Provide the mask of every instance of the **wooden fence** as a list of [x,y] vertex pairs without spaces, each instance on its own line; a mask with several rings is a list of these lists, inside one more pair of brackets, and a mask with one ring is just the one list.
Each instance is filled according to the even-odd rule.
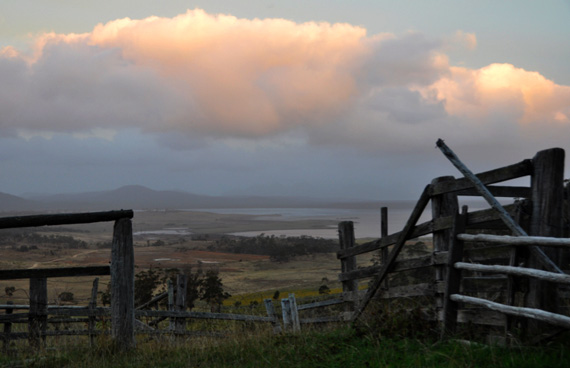
[[[204,335],[199,331],[191,331],[185,327],[188,320],[217,320],[251,322],[272,324],[275,333],[285,330],[299,331],[302,324],[318,323],[339,321],[343,318],[337,313],[331,316],[314,318],[299,318],[299,312],[329,307],[345,302],[339,298],[297,306],[297,302],[293,294],[281,301],[281,306],[274,306],[271,299],[265,299],[267,316],[229,313],[211,313],[187,311],[185,298],[187,283],[185,274],[178,275],[175,285],[169,282],[167,292],[159,295],[143,305],[135,308],[134,301],[134,255],[131,220],[134,212],[121,210],[95,213],[63,214],[0,218],[0,229],[90,223],[104,221],[115,221],[110,262],[109,266],[6,270],[0,270],[0,280],[21,279],[29,279],[29,305],[3,304],[0,308],[6,312],[0,316],[0,322],[5,326],[0,334],[5,350],[9,347],[11,341],[18,339],[28,339],[32,347],[39,347],[48,336],[79,335],[89,336],[92,344],[96,335],[109,334],[120,349],[130,349],[136,345],[135,334],[158,335],[162,334],[177,335]],[[49,278],[111,275],[111,307],[97,307],[99,279],[94,279],[90,300],[87,306],[64,306],[48,305],[47,279]],[[27,332],[14,331],[13,326],[22,324],[27,325]],[[110,329],[100,326],[100,321],[111,320]],[[158,310],[158,303],[167,300],[166,309]],[[277,313],[280,308],[283,319],[283,328]],[[77,329],[77,324],[87,326],[87,329]],[[69,327],[63,329],[59,328],[63,324]],[[161,324],[165,319],[170,322]],[[143,324],[142,320],[151,320]]]
[[[558,284],[568,284],[569,277],[561,269],[568,269],[569,239],[556,239],[569,236],[568,224],[564,219],[570,218],[564,195],[570,192],[570,186],[563,187],[564,151],[558,148],[537,152],[534,158],[508,166],[474,175],[465,166],[464,178],[443,177],[435,179],[425,188],[402,231],[387,235],[388,210],[384,207],[381,212],[381,238],[364,244],[355,245],[352,222],[339,223],[340,250],[336,253],[341,262],[341,280],[345,297],[354,300],[352,320],[360,319],[371,300],[422,297],[431,299],[430,308],[435,311],[435,318],[441,321],[442,335],[454,333],[457,323],[470,323],[505,328],[508,335],[512,335],[515,327],[541,332],[540,324],[521,322],[522,317],[568,328],[570,319],[564,315]],[[422,256],[403,259],[400,255],[402,251],[427,235],[432,235],[433,253]],[[491,209],[471,212],[465,207],[460,215],[458,196],[481,196],[489,202]],[[408,285],[392,285],[392,280],[401,272],[422,271],[424,276]],[[356,257],[364,254],[380,256],[381,262],[373,266],[357,267]],[[527,187],[493,185],[498,183],[529,176],[531,185]],[[443,153],[455,164],[460,162],[442,141],[438,141]],[[418,219],[431,202],[432,220],[418,224]],[[517,198],[516,203],[502,207],[494,197]],[[359,280],[372,278],[366,291],[358,291]],[[531,281],[522,281],[529,276]]]

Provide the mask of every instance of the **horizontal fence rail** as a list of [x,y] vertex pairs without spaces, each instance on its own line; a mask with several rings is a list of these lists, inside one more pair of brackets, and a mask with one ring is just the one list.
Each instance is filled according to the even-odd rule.
[[498,273],[517,276],[524,276],[531,277],[547,281],[566,284],[570,284],[570,275],[554,273],[535,269],[526,268],[510,266],[488,265],[475,264],[462,262],[458,262],[454,264],[455,268],[459,269],[479,272]]
[[533,236],[507,236],[484,234],[470,235],[472,234],[458,234],[457,236],[459,240],[465,241],[484,242],[491,242],[497,244],[501,244],[515,246],[536,246],[534,245],[553,247],[570,247],[570,238],[557,238]]
[[132,219],[134,215],[133,210],[117,210],[115,211],[79,213],[41,215],[36,215],[0,218],[0,229],[12,228],[33,227],[61,225],[82,224],[101,222],[105,222],[114,221],[125,218]]

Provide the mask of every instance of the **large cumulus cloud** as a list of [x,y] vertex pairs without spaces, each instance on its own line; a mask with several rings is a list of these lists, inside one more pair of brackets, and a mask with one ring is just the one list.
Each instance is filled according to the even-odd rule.
[[[433,141],[439,136],[451,137],[461,143],[481,140],[499,142],[508,137],[525,140],[556,139],[570,124],[570,87],[557,85],[536,72],[526,71],[510,64],[493,64],[476,70],[450,65],[444,51],[449,45],[442,40],[432,40],[418,33],[367,35],[365,29],[347,24],[297,23],[282,19],[241,19],[228,15],[210,15],[201,10],[191,10],[172,18],[121,19],[98,25],[89,33],[77,35],[46,34],[38,36],[33,53],[28,54],[6,47],[0,54],[0,135],[27,136],[58,133],[89,134],[132,128],[157,136],[160,142],[180,148],[203,140],[266,139],[288,136],[323,145],[349,145],[375,150],[408,150],[426,140]],[[476,36],[459,31],[451,40],[470,48],[476,48]]]

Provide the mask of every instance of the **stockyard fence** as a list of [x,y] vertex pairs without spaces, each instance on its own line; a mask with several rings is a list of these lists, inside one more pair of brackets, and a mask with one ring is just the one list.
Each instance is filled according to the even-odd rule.
[[[186,310],[186,276],[182,274],[168,284],[166,292],[135,308],[134,299],[134,255],[131,219],[134,211],[128,210],[75,214],[61,214],[0,218],[0,229],[115,221],[109,266],[15,270],[0,270],[0,280],[30,279],[29,305],[0,304],[0,321],[4,326],[2,337],[6,349],[14,339],[28,339],[30,346],[41,346],[49,336],[87,335],[93,344],[95,336],[108,333],[118,347],[126,350],[136,346],[135,335],[201,335],[186,326],[189,320],[226,320],[265,324],[276,333],[300,330],[302,325],[336,322],[355,322],[366,317],[375,302],[418,300],[422,317],[437,322],[443,337],[452,336],[463,326],[475,326],[504,341],[530,336],[542,338],[569,328],[568,306],[570,277],[563,272],[569,269],[570,251],[569,205],[570,186],[564,186],[564,150],[556,148],[538,152],[534,157],[515,164],[474,175],[459,160],[442,140],[437,144],[448,159],[464,174],[465,178],[439,177],[426,186],[402,231],[388,235],[388,208],[381,208],[380,239],[356,245],[353,222],[348,221],[338,224],[340,250],[336,254],[340,261],[343,292],[324,300],[298,305],[294,294],[274,304],[272,299],[264,300],[267,315],[194,312]],[[94,279],[90,302],[86,306],[66,306],[48,305],[46,278],[111,275],[111,308],[97,306],[98,278]],[[459,197],[482,196],[493,208],[470,212],[465,205],[459,212]],[[530,186],[495,185],[523,177],[530,177]],[[416,223],[431,202],[432,220],[422,223]],[[358,267],[357,257],[377,260],[373,266]],[[88,329],[58,329],[61,323],[75,324]],[[495,198],[515,198],[515,202],[503,207]],[[27,332],[13,331],[13,325],[27,324]],[[430,236],[433,248],[417,246]],[[100,322],[110,320],[110,329]],[[225,335],[210,331],[210,335]]]
[[[569,305],[570,276],[565,273],[569,268],[570,252],[569,204],[570,186],[564,183],[564,150],[557,148],[540,151],[531,159],[475,175],[466,167],[442,140],[438,140],[437,145],[448,159],[464,174],[464,178],[438,177],[426,186],[403,230],[389,235],[387,231],[388,208],[381,208],[381,238],[356,246],[352,221],[339,224],[340,248],[337,257],[341,260],[342,272],[339,277],[342,282],[344,299],[353,301],[352,321],[364,319],[374,304],[398,300],[417,300],[421,310],[421,317],[438,321],[442,338],[456,335],[462,326],[472,330],[482,331],[492,342],[507,343],[523,339],[537,341],[551,337],[570,328]],[[460,213],[458,197],[482,196],[490,205],[491,209],[469,212],[468,206],[463,206]],[[422,256],[410,257],[411,253],[423,251],[416,246],[430,234],[434,249],[424,252]],[[369,267],[357,267],[356,256],[374,256],[381,261]],[[495,184],[530,176],[530,186],[500,186]],[[418,224],[419,218],[431,202],[431,221]],[[499,197],[514,198],[514,203],[503,207],[495,198]],[[359,290],[359,283],[367,279],[367,290]],[[409,248],[415,252],[405,252]]]
[[[334,307],[345,302],[340,297],[299,305],[293,293],[284,298],[275,307],[273,299],[264,299],[267,316],[230,313],[212,313],[187,311],[186,292],[188,282],[187,275],[180,273],[174,283],[168,279],[167,291],[156,296],[148,302],[135,308],[134,287],[134,274],[135,264],[132,229],[133,210],[103,212],[25,216],[0,218],[0,229],[93,223],[115,220],[109,266],[0,270],[0,280],[29,279],[29,305],[4,304],[0,306],[4,313],[0,315],[0,322],[5,326],[0,333],[4,351],[8,351],[13,340],[27,339],[31,347],[41,347],[49,336],[82,335],[89,336],[90,343],[94,344],[96,335],[109,334],[117,347],[126,351],[136,346],[135,335],[207,336],[225,336],[224,331],[197,331],[186,328],[188,320],[227,321],[240,321],[244,323],[261,323],[270,325],[275,333],[286,331],[299,331],[302,325],[342,321],[342,316],[334,312]],[[47,278],[110,275],[110,307],[96,306],[100,278],[94,278],[90,300],[87,306],[70,306],[48,305]],[[15,325],[27,325],[27,331],[13,330]],[[72,329],[68,326],[87,326],[87,329]],[[159,303],[166,304],[166,310],[159,308]],[[333,314],[327,316],[327,309],[333,309]],[[304,318],[300,318],[300,314],[310,314]],[[105,322],[110,319],[110,330]]]

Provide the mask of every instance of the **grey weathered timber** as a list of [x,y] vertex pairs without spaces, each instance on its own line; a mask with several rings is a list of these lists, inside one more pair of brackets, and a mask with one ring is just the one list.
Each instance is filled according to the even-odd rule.
[[[340,259],[366,253],[393,245],[397,242],[401,232],[397,232],[377,240],[358,245],[348,249],[338,251],[336,257]],[[414,226],[409,237],[411,239],[430,234],[436,231],[451,229],[453,225],[453,216],[448,216],[425,222]],[[467,228],[476,228],[481,224],[489,223],[500,219],[498,215],[494,209],[486,209],[469,213]],[[509,212],[515,212],[515,205],[507,205],[503,208]]]
[[[443,153],[465,177],[471,181],[476,189],[480,192],[481,196],[490,204],[492,208],[496,210],[500,217],[511,231],[516,235],[521,236],[526,236],[528,235],[512,218],[503,207],[492,195],[482,182],[464,165],[450,148],[440,139],[437,140],[437,145]],[[539,262],[548,269],[559,273],[563,273],[557,265],[545,254],[543,250],[537,247],[532,247],[531,250]],[[536,167],[536,158],[533,162]],[[533,190],[533,198],[534,196],[534,188]]]
[[[338,224],[339,242],[341,250],[345,250],[353,248],[355,245],[354,225],[352,221],[343,221]],[[356,256],[341,258],[341,273],[357,270]],[[342,282],[343,292],[354,292],[358,290],[358,279],[350,279]],[[350,313],[354,312],[356,306],[356,302],[345,303],[345,312]]]
[[483,299],[460,295],[455,294],[451,295],[451,299],[456,302],[462,302],[480,306],[506,314],[522,317],[530,318],[551,324],[568,328],[570,328],[570,317],[553,313],[538,309],[509,306]]
[[300,312],[302,310],[306,310],[324,307],[328,306],[341,304],[345,302],[345,300],[341,298],[336,298],[338,299],[331,299],[318,302],[309,303],[300,305],[299,304],[297,308]]
[[[95,278],[93,282],[91,297],[88,307],[90,311],[93,311],[97,306],[97,300],[98,290],[99,278]],[[91,333],[95,331],[96,323],[96,318],[95,316],[91,316],[89,317],[88,328],[90,332],[91,332],[89,336],[90,336],[90,343],[93,347],[94,341],[94,335],[95,334]]]
[[282,332],[282,329],[276,314],[272,299],[264,299],[264,302],[268,316],[268,318],[272,319],[273,331],[276,335]]
[[382,267],[358,308],[353,315],[352,321],[358,319],[368,304],[374,296],[388,273],[391,266],[401,251],[413,228],[422,214],[430,199],[430,194],[431,186],[426,186],[419,199],[397,241],[390,253],[386,262],[382,266]]
[[281,300],[283,324],[284,331],[289,331],[292,327],[292,323],[291,306],[290,301],[287,297]]
[[58,214],[9,217],[0,218],[0,229],[11,228],[34,227],[60,225],[81,224],[110,221],[114,221],[125,218],[133,218],[133,210],[119,210],[117,211],[96,212],[82,213]]
[[300,330],[300,321],[298,311],[297,303],[294,294],[289,294],[290,307],[291,311],[291,316],[293,331],[295,332],[299,332]]
[[458,304],[450,299],[450,295],[459,293],[461,282],[461,271],[453,266],[463,259],[463,250],[464,246],[463,241],[458,238],[457,234],[465,231],[467,221],[468,211],[467,206],[463,206],[461,215],[457,214],[455,219],[450,241],[451,243],[448,254],[446,284],[446,288],[443,301],[443,322],[441,334],[442,338],[447,335],[452,335],[456,332]]
[[111,333],[115,343],[119,349],[126,350],[134,348],[136,344],[134,330],[135,332],[134,283],[134,255],[131,220],[127,218],[122,218],[115,221],[113,236],[111,258]]
[[510,266],[490,265],[474,264],[472,263],[458,262],[453,266],[457,269],[474,271],[488,273],[497,273],[509,275],[522,276],[530,277],[541,280],[557,283],[570,284],[570,275],[554,273],[530,268],[514,267]]
[[[168,279],[167,286],[168,299],[168,303],[167,310],[170,311],[174,311],[174,288],[173,283],[171,279]],[[169,328],[170,330],[174,330],[175,326],[175,320],[171,317],[169,324]]]
[[[476,177],[485,185],[497,183],[517,178],[531,175],[533,166],[531,159],[526,159],[521,162],[511,165],[476,174]],[[473,184],[471,180],[464,178],[462,178],[452,182],[439,183],[432,188],[432,195],[438,195],[444,193],[460,191],[466,189],[473,188]]]
[[544,246],[553,247],[570,248],[570,239],[566,238],[556,238],[540,236],[531,236],[519,237],[503,235],[479,234],[474,235],[470,234],[458,234],[458,238],[464,241],[475,242],[490,242],[500,244],[515,246]]
[[[175,311],[185,311],[186,307],[187,283],[187,275],[182,274],[178,274],[176,282],[176,294]],[[185,330],[186,324],[185,319],[175,319],[175,328],[176,332]]]
[[[487,188],[491,194],[495,197],[520,198],[531,198],[531,187],[498,186],[487,186]],[[471,189],[465,189],[455,193],[459,196],[480,196],[480,194],[475,188],[469,188]]]
[[491,326],[500,327],[504,327],[506,322],[506,318],[505,314],[497,311],[491,310],[484,308],[469,308],[467,309],[462,309],[458,310],[457,323],[469,323],[473,324]]
[[0,280],[35,278],[71,277],[80,276],[93,276],[110,275],[110,266],[90,266],[88,267],[77,267],[55,268],[22,269],[0,270]]
[[[538,152],[533,159],[532,192],[532,213],[529,234],[535,236],[560,237],[564,236],[562,211],[564,200],[564,150],[557,148]],[[546,310],[552,312],[557,312],[558,299],[557,299],[555,285],[546,282],[530,279],[529,284],[529,291],[526,296],[525,306]],[[558,266],[560,266],[560,250],[548,247],[535,247],[531,249],[539,249]],[[531,257],[528,262],[528,267],[537,268],[544,266]],[[529,328],[533,330],[536,326],[531,322]],[[553,271],[548,266],[546,270]]]
[[[432,218],[435,219],[442,217],[455,216],[458,212],[458,204],[457,195],[454,193],[447,193],[443,194],[437,195],[431,197],[431,202]],[[435,252],[448,251],[451,242],[453,237],[452,229],[433,231],[433,246]],[[435,281],[443,281],[446,277],[446,268],[441,266],[435,266]],[[450,176],[444,176],[432,180],[431,185],[432,187],[438,183],[450,181],[455,181],[454,177]],[[443,308],[443,296],[436,298],[436,308]]]
[[[40,337],[44,335],[47,328],[47,306],[48,302],[47,293],[47,278],[31,278],[30,281],[29,295],[30,299],[29,322],[29,338],[30,346],[36,349],[40,347]],[[45,336],[44,338],[43,337],[45,343]]]

